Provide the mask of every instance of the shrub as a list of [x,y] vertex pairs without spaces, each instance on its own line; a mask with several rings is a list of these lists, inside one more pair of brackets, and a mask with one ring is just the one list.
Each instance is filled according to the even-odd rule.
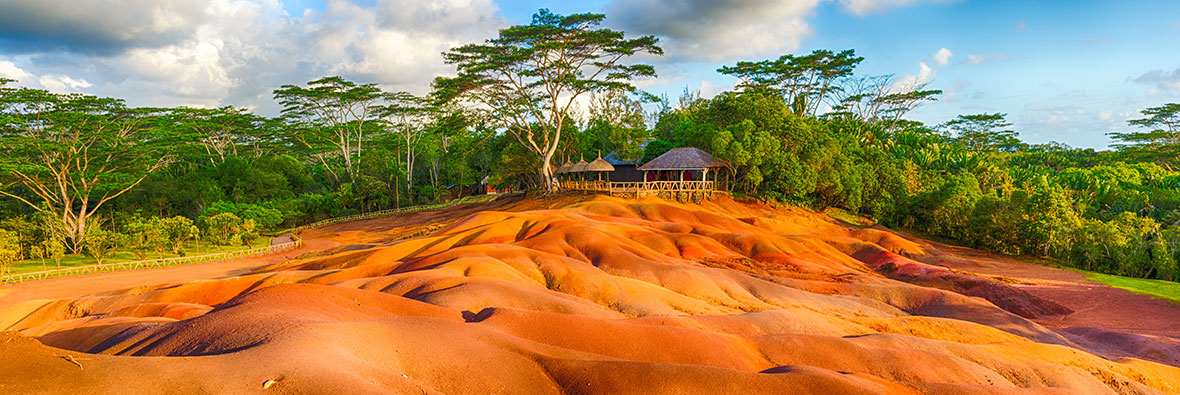
[[128,237],[124,234],[95,227],[89,232],[88,232],[84,241],[84,246],[86,253],[96,260],[96,264],[102,264],[108,258],[113,255],[114,250],[119,246],[127,242]]
[[231,239],[234,235],[238,234],[243,223],[243,220],[233,213],[220,213],[206,219],[206,236],[209,241],[219,245],[226,245],[230,243]]
[[8,271],[14,263],[22,258],[22,252],[20,244],[19,236],[16,232],[0,229],[0,276]]
[[167,245],[173,253],[181,256],[185,255],[184,247],[187,242],[198,238],[200,234],[199,229],[194,225],[192,220],[182,216],[175,216],[175,217],[159,219],[159,224],[167,241]]

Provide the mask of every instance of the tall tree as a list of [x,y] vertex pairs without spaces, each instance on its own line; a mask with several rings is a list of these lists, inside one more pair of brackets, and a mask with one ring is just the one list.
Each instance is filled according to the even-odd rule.
[[941,125],[951,136],[957,138],[959,142],[972,151],[992,151],[1015,152],[1028,145],[1019,140],[1018,133],[1010,129],[1012,125],[1006,121],[1006,114],[999,113],[983,114],[960,115],[955,119]]
[[228,106],[215,109],[195,108],[179,108],[171,110],[169,117],[173,127],[194,133],[205,153],[206,158],[210,164],[218,164],[224,162],[228,155],[239,155],[239,148],[256,142],[252,132],[259,129],[265,119],[253,114],[246,109]]
[[1133,132],[1113,132],[1108,134],[1117,142],[1113,145],[1124,153],[1130,155],[1138,160],[1153,161],[1170,169],[1175,169],[1180,163],[1180,121],[1180,103],[1171,103],[1160,106],[1148,108],[1140,111],[1145,117],[1128,121],[1129,125],[1151,129],[1147,131]]
[[378,107],[377,112],[389,128],[405,145],[405,168],[407,188],[411,187],[413,180],[414,167],[416,163],[418,146],[422,139],[429,131],[427,127],[437,110],[426,98],[416,96],[407,92],[397,92],[385,95],[385,100],[388,104]]
[[778,58],[754,62],[743,61],[731,66],[724,66],[717,70],[721,73],[738,77],[743,88],[757,91],[772,92],[782,95],[787,103],[791,104],[797,116],[815,116],[823,106],[839,79],[850,76],[855,68],[865,58],[856,56],[854,50],[849,49],[836,53],[829,50],[816,50],[807,55],[799,56],[787,54]]
[[534,15],[530,25],[516,26],[501,30],[498,37],[481,44],[470,44],[451,49],[443,54],[446,62],[458,66],[458,76],[450,78],[441,77],[435,80],[435,87],[448,99],[461,98],[486,106],[506,130],[539,159],[538,171],[547,191],[557,190],[551,168],[551,161],[561,139],[563,129],[575,101],[585,93],[611,89],[634,90],[631,79],[655,76],[654,67],[642,64],[625,65],[621,62],[626,58],[639,53],[663,55],[654,35],[627,39],[623,32],[598,27],[604,19],[603,14],[577,14],[562,16],[543,9]]
[[328,154],[324,151],[334,149],[343,161],[344,172],[350,182],[355,181],[357,169],[363,153],[364,144],[367,140],[366,123],[375,117],[374,110],[383,93],[374,83],[358,84],[338,76],[330,76],[309,82],[307,87],[284,85],[274,91],[275,98],[284,106],[283,115],[298,126],[298,132],[293,138],[315,152],[316,156],[339,183],[341,177],[327,162]]
[[824,115],[831,117],[844,117],[866,122],[879,124],[885,132],[892,132],[901,126],[904,115],[926,102],[935,101],[942,91],[925,89],[929,82],[919,82],[913,85],[896,83],[892,75],[880,75],[878,76],[848,77],[841,80],[838,89],[833,90],[833,99],[838,103],[833,106],[831,113]]
[[175,143],[174,136],[161,129],[151,127],[153,118],[158,117],[159,110],[127,108],[120,100],[73,94],[56,94],[41,90],[23,88],[0,90],[0,122],[0,156],[5,158],[0,164],[0,195],[19,201],[36,211],[49,213],[54,220],[51,231],[65,242],[72,252],[79,252],[91,227],[90,219],[108,202],[132,189],[168,161],[167,146]]

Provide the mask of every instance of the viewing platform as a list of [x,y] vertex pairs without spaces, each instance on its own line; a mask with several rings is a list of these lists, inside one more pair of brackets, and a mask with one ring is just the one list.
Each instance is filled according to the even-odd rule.
[[634,182],[587,181],[568,180],[559,182],[563,190],[573,190],[600,193],[605,193],[611,196],[632,197],[656,196],[661,198],[683,202],[694,202],[699,203],[705,199],[711,198],[715,190],[716,181],[656,181]]

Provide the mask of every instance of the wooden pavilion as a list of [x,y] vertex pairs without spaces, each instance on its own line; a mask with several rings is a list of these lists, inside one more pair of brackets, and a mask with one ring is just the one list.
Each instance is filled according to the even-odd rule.
[[668,199],[675,199],[682,202],[693,201],[698,202],[713,195],[717,181],[709,179],[713,169],[723,165],[714,160],[710,154],[694,147],[683,147],[673,149],[637,168],[644,173],[642,181],[632,182],[612,182],[608,181],[597,180],[585,181],[587,172],[609,172],[615,169],[601,157],[590,163],[582,161],[570,167],[570,172],[583,174],[579,180],[567,180],[560,183],[563,189],[599,192],[604,192],[613,196],[629,196],[638,197],[654,195]]

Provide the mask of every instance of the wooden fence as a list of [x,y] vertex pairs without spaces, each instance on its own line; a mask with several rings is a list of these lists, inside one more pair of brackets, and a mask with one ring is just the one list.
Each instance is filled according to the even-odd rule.
[[711,198],[716,189],[715,181],[668,181],[624,182],[588,181],[567,180],[560,183],[562,189],[596,192],[603,192],[613,196],[631,197],[656,196],[667,199],[675,199],[681,202],[693,201],[698,203],[707,198]]
[[0,285],[13,284],[20,282],[78,275],[174,266],[222,262],[235,259],[262,256],[292,250],[302,246],[302,242],[297,233],[306,229],[332,224],[398,213],[449,208],[461,204],[494,200],[496,195],[483,195],[479,196],[470,196],[438,204],[416,206],[371,212],[328,219],[286,230],[293,235],[294,241],[290,242],[243,250],[195,256],[167,258],[72,267],[35,272],[13,274],[0,276]]
[[78,275],[174,266],[222,262],[236,259],[263,256],[293,250],[302,246],[302,240],[296,236],[295,240],[290,242],[248,249],[212,254],[144,260],[140,261],[111,263],[72,267],[35,272],[12,274],[0,277],[0,284],[12,284],[20,282]]
[[327,219],[293,228],[286,231],[294,234],[307,229],[315,228],[327,225],[352,221],[399,213],[433,210],[444,209],[467,203],[482,202],[494,200],[498,195],[480,195],[478,196],[469,196],[442,203],[399,208],[357,214],[341,217]]

